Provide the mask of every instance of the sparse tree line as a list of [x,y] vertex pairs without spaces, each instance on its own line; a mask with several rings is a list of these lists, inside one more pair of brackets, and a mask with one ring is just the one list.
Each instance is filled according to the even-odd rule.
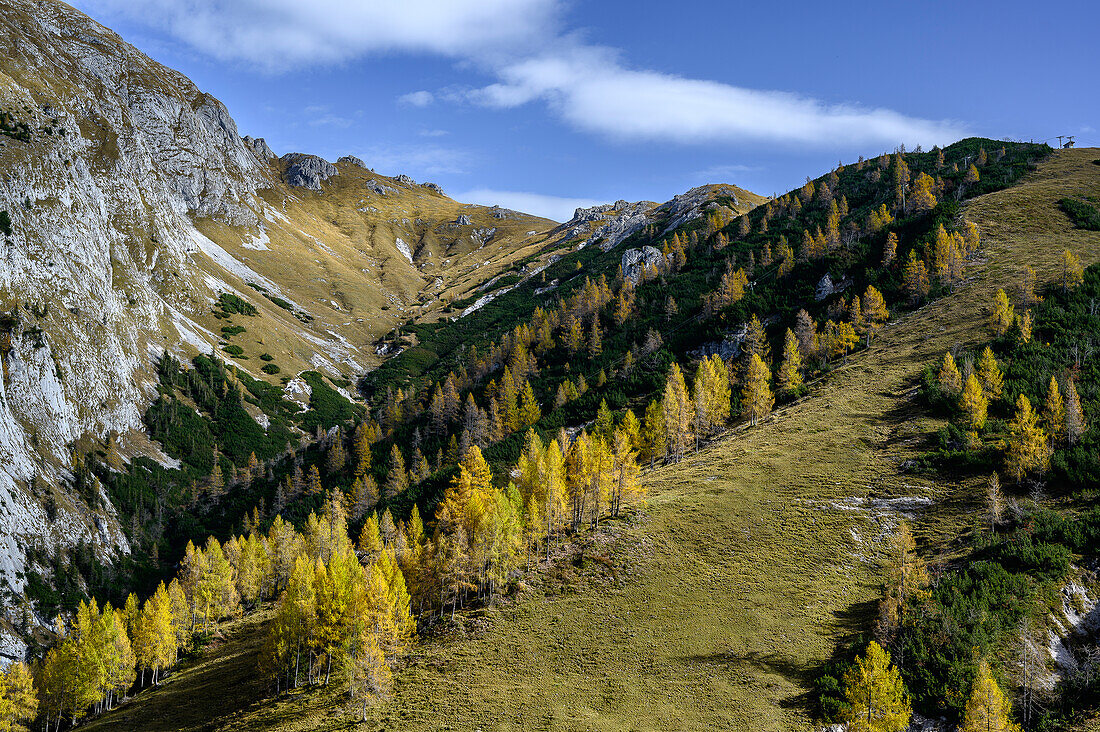
[[[1011,297],[1003,290],[996,291],[988,312],[992,341],[976,355],[951,351],[926,371],[923,392],[930,405],[950,415],[951,423],[939,432],[940,449],[928,455],[918,469],[930,469],[964,483],[982,483],[986,510],[975,515],[973,528],[952,547],[952,560],[939,559],[926,566],[907,523],[902,521],[889,544],[875,638],[898,662],[899,679],[923,713],[959,721],[962,730],[1063,729],[1080,722],[1095,706],[1100,655],[1093,639],[1067,640],[1060,681],[1052,689],[1046,682],[1048,632],[1042,618],[1059,607],[1060,591],[1077,566],[1087,566],[1100,538],[1100,511],[1091,499],[1099,464],[1096,430],[1090,429],[1098,387],[1096,335],[1100,334],[1100,269],[1083,270],[1076,256],[1065,250],[1055,276],[1040,297],[1038,273],[1025,266]],[[873,654],[829,667],[817,683],[822,716],[833,721],[861,716],[844,688]],[[1054,508],[1045,506],[1048,493],[1059,497]],[[1013,481],[1002,487],[1000,474],[1012,475]],[[901,729],[870,726],[855,729]]]
[[[1000,451],[1003,469],[1019,482],[1032,475],[1041,480],[1056,450],[1062,448],[1070,450],[1080,442],[1088,426],[1077,383],[1082,372],[1080,344],[1074,344],[1059,358],[1044,357],[1042,353],[1049,345],[1033,341],[1034,322],[1031,308],[1043,301],[1036,291],[1036,272],[1026,266],[1019,287],[1019,313],[1003,289],[997,290],[990,308],[989,327],[998,345],[1016,357],[1010,368],[1007,390],[1005,375],[991,346],[985,346],[975,365],[971,357],[963,357],[961,370],[952,352],[945,353],[933,380],[925,380],[928,399],[953,409],[963,438],[961,448],[978,451]],[[1084,272],[1076,256],[1067,250],[1063,252],[1061,272],[1054,287],[1067,296],[1083,283]],[[1008,400],[1016,393],[1007,424],[1001,420],[990,420],[990,411],[1008,416]],[[1067,360],[1072,359],[1065,370],[1050,369],[1049,361]],[[1036,374],[1030,363],[1042,363],[1049,378]],[[1033,402],[1028,393],[1041,396]]]
[[[848,732],[902,732],[908,729],[913,715],[912,705],[899,669],[893,665],[890,653],[875,641],[871,641],[862,656],[856,657],[843,676],[841,694],[836,699],[835,718],[846,722]],[[1020,727],[1011,720],[1011,704],[1005,697],[987,662],[982,660],[969,690],[962,691],[965,696],[965,710],[958,732],[1020,732]]]
[[[263,654],[263,667],[276,691],[312,684],[328,684],[334,676],[346,683],[353,705],[365,718],[367,706],[391,691],[391,667],[410,645],[417,629],[413,607],[422,614],[465,607],[473,600],[491,600],[544,550],[548,558],[553,536],[619,515],[626,505],[642,496],[635,450],[627,425],[616,427],[607,411],[601,423],[571,439],[564,432],[546,444],[530,429],[524,452],[513,471],[517,478],[502,488],[495,486],[493,473],[477,446],[470,446],[437,510],[434,532],[427,535],[415,505],[407,521],[394,522],[389,511],[368,514],[355,544],[349,539],[346,503],[364,507],[363,495],[346,497],[341,490],[329,490],[321,514],[310,513],[301,533],[277,515],[265,535],[255,525],[247,536],[235,536],[223,544],[211,536],[202,548],[189,542],[176,577],[141,604],[132,593],[122,609],[82,602],[71,625],[58,617],[57,641],[36,669],[34,691],[18,697],[28,719],[37,715],[55,728],[109,709],[135,685],[157,684],[194,640],[212,624],[259,608],[265,600],[276,604]],[[10,673],[12,689],[30,684],[17,664]],[[315,469],[307,482],[321,482]]]
[[[666,282],[698,254],[711,256],[736,244],[741,253],[727,256],[712,290],[704,294],[692,320],[725,320],[747,294],[767,279],[779,284],[798,263],[816,263],[828,258],[843,259],[862,237],[885,237],[880,268],[901,283],[899,290],[914,305],[927,297],[935,283],[947,290],[960,282],[966,260],[976,254],[980,244],[977,225],[967,222],[961,232],[951,232],[940,222],[923,242],[916,239],[904,262],[898,259],[899,234],[891,229],[896,216],[920,217],[931,213],[949,191],[959,191],[978,179],[978,170],[1005,157],[1004,148],[991,157],[981,148],[976,155],[948,164],[937,147],[928,172],[909,173],[911,156],[902,150],[851,166],[864,176],[856,193],[862,203],[858,211],[851,209],[840,178],[846,166],[840,165],[825,177],[732,220],[727,209],[719,208],[704,218],[702,225],[672,232],[656,245],[663,254],[628,277],[585,276],[571,294],[559,296],[553,305],[535,305],[530,316],[483,347],[466,347],[454,367],[436,382],[385,385],[378,409],[378,432],[384,440],[408,434],[415,454],[403,455],[422,477],[454,463],[473,445],[486,449],[539,422],[543,417],[616,378],[626,378],[665,344],[661,332],[652,328],[594,376],[568,372],[555,383],[534,383],[550,360],[598,364],[609,336],[648,307],[638,293],[642,286],[657,280]],[[868,345],[889,315],[882,291],[870,284],[863,298],[832,297],[826,319],[818,326],[806,311],[798,314],[799,357],[805,365],[823,365],[847,355],[863,337]],[[784,235],[747,247],[745,239],[769,233],[769,227],[787,229],[802,225],[798,255]],[[667,322],[679,317],[680,305],[670,295],[662,302]],[[768,340],[757,315],[743,325],[761,342]],[[750,358],[731,371],[735,381],[749,381]],[[786,381],[794,372],[786,367],[777,374],[779,388],[796,394]],[[878,196],[882,174],[891,176],[893,196]],[[434,456],[420,452],[423,443],[438,443]],[[825,227],[805,228],[805,222],[823,218]],[[883,203],[867,206],[868,192]],[[762,409],[753,409],[752,422]]]

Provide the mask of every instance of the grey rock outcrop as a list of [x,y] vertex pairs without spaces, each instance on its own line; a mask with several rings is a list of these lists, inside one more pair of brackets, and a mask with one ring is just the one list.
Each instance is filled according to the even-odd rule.
[[492,206],[490,209],[490,214],[493,218],[500,219],[505,219],[516,218],[518,215],[516,211],[498,206]]
[[456,220],[455,223],[458,225],[472,225],[473,222],[469,216],[465,214],[461,214]]
[[244,136],[243,141],[245,144],[256,156],[260,161],[266,164],[273,158],[277,157],[267,144],[265,138],[253,138],[250,136]]
[[827,272],[818,282],[815,289],[815,300],[820,302],[831,296],[836,290],[830,275]]
[[434,192],[440,195],[445,195],[442,187],[435,183],[430,182],[420,183],[421,187],[425,188]]
[[288,185],[321,191],[321,182],[339,173],[335,166],[318,156],[301,153],[289,153],[282,156],[281,160],[285,166],[284,179]]
[[365,184],[368,189],[379,195],[385,195],[397,192],[397,189],[391,186],[382,183],[374,179],[371,179]]
[[662,253],[652,245],[639,248],[629,249],[623,252],[621,259],[621,266],[624,277],[629,278],[635,285],[639,282],[642,276],[644,269],[650,266],[659,266],[662,260]]
[[364,169],[368,169],[363,160],[355,156],[347,155],[337,159],[337,164],[349,164],[357,166]]
[[400,183],[407,186],[411,187],[416,185],[416,182],[410,176],[403,174],[396,176],[395,180]]

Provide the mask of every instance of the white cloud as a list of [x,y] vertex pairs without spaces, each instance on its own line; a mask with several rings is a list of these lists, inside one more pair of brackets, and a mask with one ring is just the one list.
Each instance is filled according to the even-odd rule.
[[430,105],[434,100],[434,95],[430,92],[421,90],[404,94],[398,98],[398,103],[411,106],[420,107],[425,107]]
[[697,80],[646,70],[631,70],[622,65],[615,50],[567,43],[552,52],[506,65],[499,70],[500,82],[469,93],[471,100],[490,107],[511,108],[541,99],[574,127],[622,140],[691,143],[751,141],[789,142],[828,147],[851,144],[942,144],[960,138],[963,128],[955,123],[912,118],[887,109],[870,109],[853,105],[827,105],[817,100],[786,92],[753,90],[713,81]]
[[497,77],[497,82],[472,91],[450,87],[433,91],[417,90],[399,97],[399,103],[422,107],[437,102],[471,101],[492,108],[512,108],[531,103],[543,103],[568,124],[580,130],[624,141],[694,144],[745,142],[790,143],[821,148],[943,144],[959,138],[966,132],[960,123],[913,118],[892,110],[849,104],[831,104],[792,92],[755,89],[626,66],[617,50],[593,45],[563,31],[561,23],[566,0],[309,0],[76,0],[87,9],[156,27],[200,52],[217,59],[249,63],[272,72],[345,62],[372,54],[413,53],[440,55]]
[[495,205],[543,217],[559,222],[567,221],[572,218],[575,208],[588,207],[608,202],[595,199],[563,197],[528,192],[504,191],[485,188],[477,188],[452,196],[455,200],[489,206]]
[[423,137],[435,138],[447,136],[451,133],[447,130],[437,129],[423,129],[418,134]]
[[245,62],[275,72],[303,67],[339,63],[374,53],[429,53],[462,58],[477,57],[517,49],[555,32],[558,0],[314,0],[96,0],[76,0],[77,5],[94,14],[130,20],[159,28],[199,51],[220,60]]

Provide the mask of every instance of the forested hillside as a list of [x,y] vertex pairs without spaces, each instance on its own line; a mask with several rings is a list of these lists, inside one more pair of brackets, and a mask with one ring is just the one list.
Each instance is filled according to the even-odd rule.
[[[168,667],[193,644],[201,649],[212,622],[278,600],[261,657],[270,693],[336,684],[352,691],[363,713],[397,690],[408,639],[367,619],[382,606],[400,629],[415,615],[423,638],[454,622],[457,611],[509,602],[524,577],[540,578],[624,513],[636,514],[640,467],[680,461],[723,432],[730,420],[756,426],[780,404],[795,412],[810,383],[844,366],[853,353],[874,345],[891,319],[967,283],[967,269],[985,256],[980,228],[960,213],[960,202],[1013,185],[1049,153],[1049,148],[968,140],[941,151],[903,153],[844,166],[741,217],[724,220],[719,207],[707,218],[663,233],[658,222],[605,253],[596,242],[556,260],[543,273],[466,316],[429,325],[409,323],[388,338],[404,350],[360,385],[374,403],[365,413],[308,372],[309,396],[302,405],[218,360],[200,356],[187,368],[166,355],[159,367],[161,397],[145,415],[150,433],[181,466],[167,469],[150,461],[121,466],[110,449],[86,456],[85,481],[102,483],[129,518],[135,543],[150,547],[143,560],[124,571],[89,570],[99,602],[126,609],[130,588],[151,596],[150,623],[160,592],[173,601],[166,620],[178,638],[170,650],[133,663],[152,670]],[[100,697],[108,707],[116,684],[95,681],[83,697],[49,696],[45,709],[56,718],[81,718]],[[111,618],[96,605],[82,606],[76,587],[62,596],[41,595],[42,610],[61,607]],[[926,697],[906,678],[919,705],[958,704],[930,683]],[[316,440],[299,448],[289,437],[291,428],[316,430]],[[152,590],[183,558],[178,582]],[[297,526],[302,538],[284,539],[282,526]],[[269,424],[256,430],[257,413]]]

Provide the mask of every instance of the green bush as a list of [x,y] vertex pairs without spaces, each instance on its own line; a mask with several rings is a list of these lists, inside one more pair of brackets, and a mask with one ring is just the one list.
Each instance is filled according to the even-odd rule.
[[1070,198],[1059,199],[1059,204],[1062,209],[1073,222],[1077,228],[1089,230],[1100,231],[1100,212],[1094,204],[1087,201],[1083,201]]
[[256,307],[242,298],[232,293],[221,293],[219,297],[217,308],[224,317],[235,314],[239,314],[247,316],[255,316],[259,313]]
[[6,236],[10,236],[13,232],[11,220],[8,211],[4,210],[0,210],[0,234]]
[[279,366],[273,363],[267,363],[261,368],[262,372],[272,375],[278,374],[281,370]]

